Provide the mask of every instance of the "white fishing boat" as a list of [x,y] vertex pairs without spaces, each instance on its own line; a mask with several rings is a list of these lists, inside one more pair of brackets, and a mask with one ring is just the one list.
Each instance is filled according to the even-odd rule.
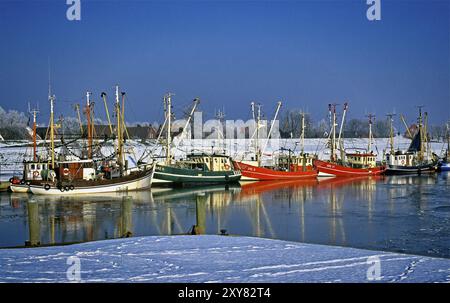
[[124,157],[124,134],[127,132],[124,120],[124,99],[125,93],[121,93],[122,99],[122,104],[120,104],[119,95],[119,87],[116,85],[115,94],[116,99],[115,106],[115,110],[117,118],[116,131],[116,140],[115,151],[113,155],[103,159],[98,159],[93,156],[94,144],[94,132],[93,121],[91,113],[93,104],[90,100],[90,92],[86,94],[87,103],[86,106],[87,128],[87,159],[82,159],[70,157],[66,157],[55,159],[53,112],[53,106],[54,96],[50,96],[51,114],[50,122],[51,160],[46,171],[41,180],[33,180],[29,181],[29,188],[32,193],[38,195],[75,195],[105,193],[133,191],[150,188],[156,164],[152,163],[142,164],[132,169],[128,169],[128,164]]

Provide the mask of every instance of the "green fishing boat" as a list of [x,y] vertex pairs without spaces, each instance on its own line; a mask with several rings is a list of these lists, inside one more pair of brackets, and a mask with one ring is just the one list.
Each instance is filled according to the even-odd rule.
[[235,168],[229,156],[216,154],[208,155],[203,153],[201,154],[192,154],[188,155],[186,160],[178,161],[173,164],[157,164],[154,175],[154,179],[161,180],[172,183],[177,184],[218,184],[238,182],[241,177],[241,172]]
[[[164,163],[158,163],[156,166],[153,181],[155,185],[160,184],[190,185],[221,184],[231,183],[240,181],[241,173],[234,165],[230,157],[223,154],[192,153],[187,155],[186,158],[180,161],[174,161],[171,152],[171,147],[172,143],[171,136],[171,119],[172,115],[171,110],[172,106],[171,99],[172,95],[169,93],[164,96],[165,119],[166,133],[165,148],[166,154]],[[200,99],[196,98],[193,105],[191,112],[182,133],[184,133]],[[164,128],[164,126],[161,130],[161,134]]]

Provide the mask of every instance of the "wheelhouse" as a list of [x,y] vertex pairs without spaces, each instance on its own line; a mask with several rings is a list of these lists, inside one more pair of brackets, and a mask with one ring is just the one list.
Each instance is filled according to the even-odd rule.
[[188,154],[186,160],[182,163],[186,164],[190,163],[193,169],[195,168],[212,171],[231,171],[235,169],[229,156],[217,154],[213,154],[209,155],[204,153],[198,154]]
[[371,152],[369,153],[363,153],[358,152],[354,153],[347,153],[346,155],[347,163],[353,168],[372,168],[376,167],[376,160],[377,156]]

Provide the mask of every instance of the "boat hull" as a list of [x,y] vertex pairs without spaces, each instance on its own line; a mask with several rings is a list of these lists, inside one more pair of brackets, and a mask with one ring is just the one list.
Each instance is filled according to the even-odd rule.
[[299,171],[290,171],[292,172],[284,171],[279,171],[267,168],[250,165],[242,162],[235,161],[234,166],[241,170],[242,176],[242,181],[262,181],[285,180],[294,180],[313,179],[317,177],[319,173],[315,170]]
[[133,191],[147,189],[151,187],[154,170],[150,170],[146,172],[146,173],[124,181],[116,180],[118,181],[108,184],[101,184],[95,185],[95,181],[92,182],[92,184],[81,186],[76,186],[71,190],[67,190],[59,188],[52,186],[48,189],[45,188],[44,184],[37,184],[39,185],[31,184],[30,186],[30,190],[33,194],[38,195],[76,195],[105,193]]
[[6,181],[1,181],[0,184],[0,192],[8,191],[9,188],[10,190],[10,182]]
[[25,184],[11,184],[10,186],[10,190],[14,193],[29,193],[30,191],[29,186]]
[[179,168],[171,166],[158,165],[155,171],[154,178],[158,180],[159,184],[163,182],[161,181],[170,182],[173,184],[212,184],[231,183],[238,182],[241,178],[241,173],[237,171],[201,171],[193,169]]
[[386,170],[384,166],[380,166],[372,168],[353,168],[325,161],[319,160],[314,160],[314,166],[319,170],[319,176],[325,176],[346,177],[369,176],[373,176],[383,174]]
[[431,164],[425,164],[427,165],[412,166],[390,165],[388,165],[386,171],[386,175],[412,175],[416,174],[417,175],[421,174],[434,173],[435,169],[433,165]]
[[440,164],[438,168],[439,171],[450,171],[450,163],[448,162],[444,162]]

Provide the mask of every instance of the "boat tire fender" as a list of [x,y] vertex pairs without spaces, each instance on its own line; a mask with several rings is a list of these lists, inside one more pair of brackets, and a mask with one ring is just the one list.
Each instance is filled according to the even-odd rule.
[[70,185],[69,188],[70,190],[74,190],[74,185]]
[[45,184],[44,187],[44,188],[47,192],[50,188],[50,185],[49,184]]

